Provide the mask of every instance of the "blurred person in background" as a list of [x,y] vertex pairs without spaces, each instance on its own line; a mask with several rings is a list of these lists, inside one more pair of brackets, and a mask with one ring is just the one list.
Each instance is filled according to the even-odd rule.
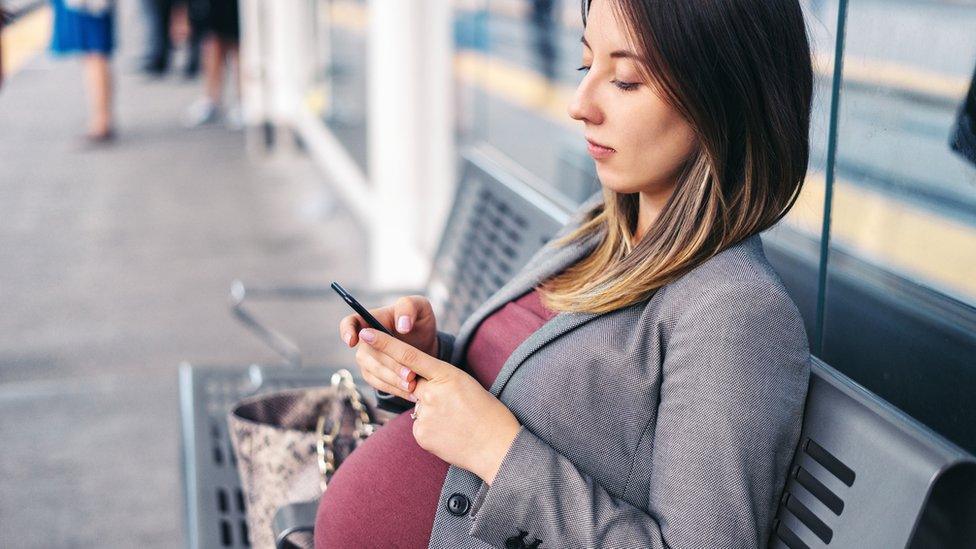
[[85,82],[89,103],[89,121],[86,139],[93,143],[104,143],[112,140],[115,135],[112,112],[112,81],[110,58],[114,48],[114,4],[112,0],[51,0],[54,16],[51,46],[52,53],[59,55],[82,54]]
[[145,17],[148,23],[147,42],[147,50],[142,68],[143,72],[148,75],[158,77],[164,75],[169,68],[172,43],[169,35],[170,18],[173,7],[173,0],[142,0],[142,5]]
[[190,17],[190,1],[180,1],[174,6],[173,22],[170,28],[172,42],[186,45],[187,51],[183,68],[184,78],[193,79],[198,75],[200,66],[201,48],[203,29],[200,28],[198,19]]
[[[8,16],[6,11],[0,5],[0,35],[2,35],[3,27],[7,20]],[[0,87],[2,87],[4,74],[3,67],[3,61],[2,40],[0,40]]]
[[186,60],[183,68],[184,76],[188,79],[195,78],[199,71],[200,57],[200,29],[193,25],[189,15],[189,0],[143,0],[142,4],[149,27],[147,34],[147,51],[142,67],[143,72],[150,76],[161,77],[170,69],[172,51],[174,44],[185,44],[187,48]]
[[969,89],[965,98],[957,113],[956,119],[950,138],[950,148],[972,164],[976,165],[976,68],[974,70]]
[[233,64],[233,90],[235,98],[239,97],[239,74],[238,66],[239,38],[238,0],[188,0],[190,24],[201,33],[203,42],[202,55],[204,78],[204,95],[191,104],[184,116],[184,124],[188,127],[197,127],[217,122],[223,117],[230,128],[239,128],[241,124],[239,101],[235,99],[234,105],[226,110],[223,105],[225,73]]

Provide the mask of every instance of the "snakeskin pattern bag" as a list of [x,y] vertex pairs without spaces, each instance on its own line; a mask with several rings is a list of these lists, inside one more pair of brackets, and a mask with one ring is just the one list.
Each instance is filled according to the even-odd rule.
[[[280,391],[247,398],[237,403],[228,415],[228,426],[245,500],[246,515],[251,546],[258,549],[275,548],[272,526],[273,515],[282,505],[316,499],[320,497],[336,469],[349,454],[382,424],[376,408],[363,398],[348,370],[343,369],[332,375],[331,386]],[[311,547],[311,536],[306,534],[307,539],[297,541],[300,546]]]

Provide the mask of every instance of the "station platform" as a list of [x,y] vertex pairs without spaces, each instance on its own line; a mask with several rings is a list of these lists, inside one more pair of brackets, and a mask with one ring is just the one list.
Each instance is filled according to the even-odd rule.
[[[327,284],[331,279],[355,283],[365,274],[364,234],[332,196],[324,176],[301,154],[247,155],[243,132],[214,127],[190,130],[181,127],[181,116],[203,84],[184,81],[178,70],[164,79],[148,79],[136,71],[144,31],[137,2],[121,2],[117,30],[122,41],[114,59],[119,139],[109,146],[91,149],[82,145],[86,106],[79,60],[50,58],[43,50],[47,38],[34,36],[35,45],[0,89],[0,393],[0,547],[179,547],[183,545],[176,368],[182,360],[206,364],[276,363],[281,360],[235,323],[228,310],[228,290],[235,277],[251,283]],[[345,309],[333,304],[266,305],[261,312],[270,323],[296,338],[309,362],[352,361],[352,352],[342,348],[334,327]]]

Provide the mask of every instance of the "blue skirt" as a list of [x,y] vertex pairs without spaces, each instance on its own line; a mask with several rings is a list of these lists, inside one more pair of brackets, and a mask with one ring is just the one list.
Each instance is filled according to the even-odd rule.
[[51,51],[57,54],[78,53],[101,53],[109,56],[114,48],[114,10],[110,10],[103,14],[93,15],[73,10],[67,9],[63,0],[51,0],[54,16],[51,46]]

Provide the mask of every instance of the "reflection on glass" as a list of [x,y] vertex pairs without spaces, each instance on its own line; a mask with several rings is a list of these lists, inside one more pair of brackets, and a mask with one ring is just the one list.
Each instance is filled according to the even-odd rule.
[[976,57],[976,8],[922,0],[893,4],[879,0],[854,0],[849,5],[849,30],[846,45],[831,226],[831,246],[835,249],[968,304],[976,305],[976,182],[976,167],[952,150],[950,144],[957,113],[966,98]]
[[830,243],[824,315],[823,358],[905,411],[969,450],[976,449],[976,411],[970,394],[976,383],[976,232],[976,166],[952,147],[958,140],[958,120],[970,87],[976,56],[976,6],[970,3],[933,0],[849,0],[831,210]]

